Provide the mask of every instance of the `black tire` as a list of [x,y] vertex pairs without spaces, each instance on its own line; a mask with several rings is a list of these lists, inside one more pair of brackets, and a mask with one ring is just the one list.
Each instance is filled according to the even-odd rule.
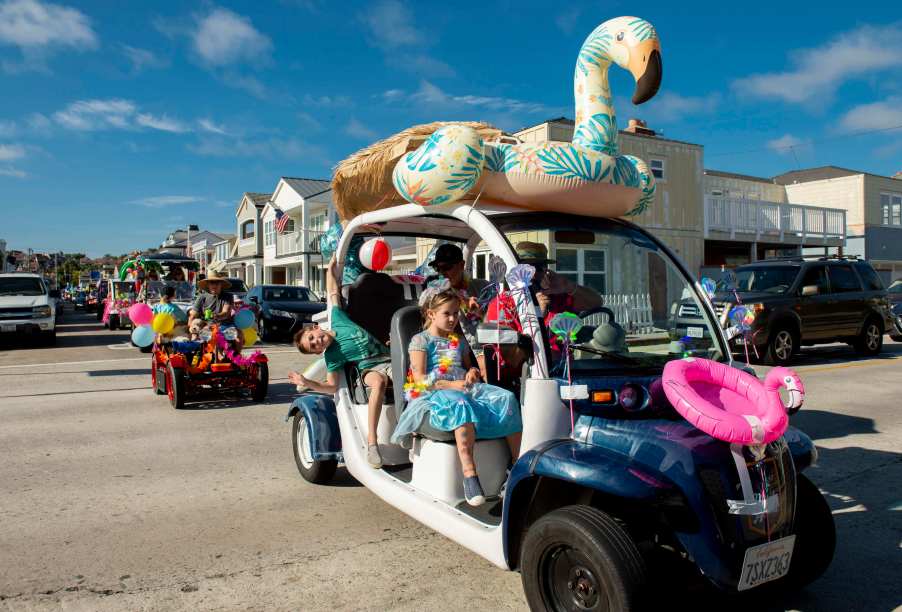
[[97,321],[101,321],[102,320],[103,310],[102,308],[98,308],[96,312],[96,319]]
[[303,478],[307,481],[314,484],[325,484],[331,481],[336,471],[338,462],[334,460],[314,460],[309,451],[309,434],[304,414],[299,411],[294,416],[292,431],[292,445],[297,468]]
[[798,352],[799,344],[799,340],[798,336],[793,329],[785,326],[775,327],[771,333],[768,341],[766,353],[766,360],[768,364],[782,366],[786,366],[790,364],[794,355]]
[[261,317],[258,321],[258,336],[261,341],[268,341],[272,339],[272,335],[267,326],[264,319]]
[[794,521],[796,540],[789,573],[782,581],[789,588],[801,588],[819,578],[828,568],[834,556],[836,541],[835,525],[830,507],[816,486],[804,474],[798,474],[797,479],[797,497]]
[[528,604],[532,610],[566,611],[573,610],[606,611],[625,611],[642,609],[640,598],[646,578],[645,563],[627,532],[612,518],[598,509],[588,506],[578,505],[561,508],[543,516],[529,527],[523,542],[520,565],[521,579]]
[[108,326],[110,331],[116,331],[119,327],[119,319],[118,315],[110,315]]
[[167,392],[172,408],[176,409],[180,409],[184,408],[185,400],[185,383],[184,379],[185,375],[184,370],[178,368],[174,368],[170,362],[167,366]]
[[42,344],[45,346],[56,346],[56,329],[44,332],[43,331],[41,338]]
[[267,394],[269,381],[268,368],[268,363],[259,363],[257,366],[256,384],[252,392],[252,399],[256,402],[261,402],[265,400]]
[[881,323],[877,318],[872,316],[866,320],[861,332],[853,343],[853,348],[860,354],[866,356],[872,356],[880,353],[883,345],[883,329]]

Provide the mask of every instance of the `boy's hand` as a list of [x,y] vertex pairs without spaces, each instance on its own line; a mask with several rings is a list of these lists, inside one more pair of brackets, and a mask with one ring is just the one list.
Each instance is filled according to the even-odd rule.
[[309,387],[309,380],[301,374],[293,371],[289,371],[288,376],[289,381],[293,384],[297,386]]
[[476,368],[471,368],[467,373],[464,381],[465,385],[469,387],[476,383],[480,382],[480,371]]

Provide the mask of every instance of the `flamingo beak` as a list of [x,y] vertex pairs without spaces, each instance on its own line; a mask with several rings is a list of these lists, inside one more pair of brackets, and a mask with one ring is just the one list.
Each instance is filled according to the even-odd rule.
[[648,40],[641,43],[631,50],[628,68],[636,80],[636,87],[632,99],[633,104],[641,104],[652,98],[657,92],[660,86],[663,75],[659,41],[655,40]]

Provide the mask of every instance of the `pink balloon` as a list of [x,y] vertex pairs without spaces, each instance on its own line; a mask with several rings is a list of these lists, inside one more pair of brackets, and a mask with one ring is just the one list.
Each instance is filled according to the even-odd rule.
[[150,325],[153,319],[153,311],[147,304],[138,302],[134,304],[129,308],[128,313],[129,318],[136,326],[145,325]]

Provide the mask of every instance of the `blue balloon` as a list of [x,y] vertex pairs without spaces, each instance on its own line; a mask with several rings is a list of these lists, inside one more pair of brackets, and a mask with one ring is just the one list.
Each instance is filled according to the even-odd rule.
[[150,325],[142,325],[137,327],[132,331],[131,338],[135,345],[142,348],[149,346],[154,343],[155,334]]
[[237,328],[241,329],[245,329],[253,326],[256,322],[254,314],[251,310],[247,309],[238,311],[234,318],[234,323]]

